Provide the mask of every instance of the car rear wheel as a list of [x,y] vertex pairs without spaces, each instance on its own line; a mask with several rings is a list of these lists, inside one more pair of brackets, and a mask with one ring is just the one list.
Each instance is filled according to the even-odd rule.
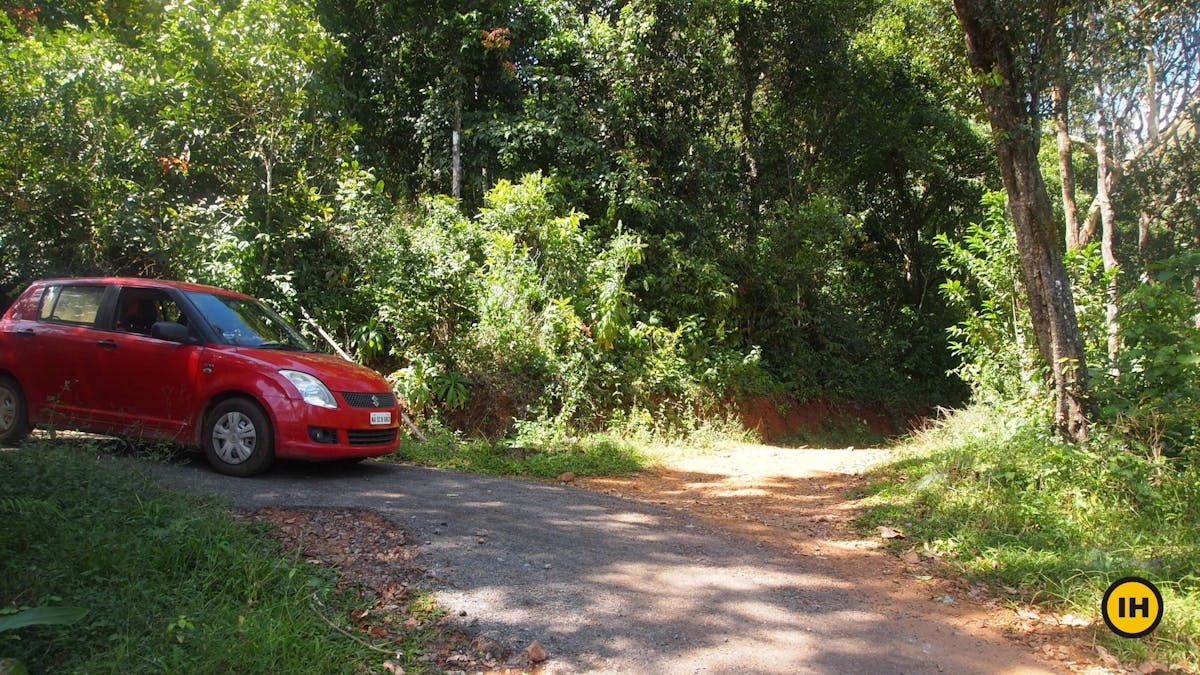
[[202,433],[202,444],[207,459],[214,469],[221,473],[237,476],[250,476],[266,470],[274,460],[273,433],[267,416],[255,402],[242,398],[232,398],[219,403],[207,416]]
[[22,390],[15,380],[7,376],[0,376],[0,445],[9,445],[17,443],[27,435],[29,430],[25,401]]

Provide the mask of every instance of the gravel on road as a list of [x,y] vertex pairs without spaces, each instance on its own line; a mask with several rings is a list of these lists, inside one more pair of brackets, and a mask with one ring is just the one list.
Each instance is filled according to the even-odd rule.
[[519,650],[536,639],[550,655],[542,673],[897,673],[1048,672],[1045,665],[1014,645],[967,633],[927,610],[912,612],[910,593],[892,601],[879,595],[896,583],[867,583],[857,575],[843,577],[835,566],[729,533],[681,511],[560,485],[373,462],[345,466],[281,463],[267,475],[246,479],[217,475],[200,462],[154,464],[152,469],[164,485],[183,492],[220,497],[237,509],[284,508],[368,509],[387,519],[419,546],[417,556],[439,601],[469,632]]

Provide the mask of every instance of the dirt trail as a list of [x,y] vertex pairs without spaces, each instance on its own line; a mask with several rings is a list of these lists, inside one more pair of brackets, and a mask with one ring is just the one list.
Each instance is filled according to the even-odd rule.
[[[298,540],[328,537],[329,542],[304,553],[374,589],[379,601],[362,627],[381,639],[406,617],[387,615],[389,602],[412,583],[432,584],[437,601],[464,633],[435,648],[434,661],[445,670],[560,673],[996,673],[1101,672],[1098,653],[1082,646],[1098,627],[1003,607],[992,590],[937,576],[938,564],[913,551],[905,558],[883,550],[880,538],[858,538],[847,525],[858,507],[845,493],[862,482],[861,469],[889,457],[885,450],[811,450],[738,445],[707,455],[674,460],[659,468],[629,477],[580,480],[575,487],[373,462],[341,467],[285,463],[254,479],[232,480],[196,463],[154,464],[152,469],[167,486],[196,494],[219,495],[236,508],[277,523],[283,536]],[[523,649],[536,640],[548,650],[549,660],[534,664]]]
[[1018,643],[1051,669],[1066,672],[1105,673],[1124,672],[1106,652],[1091,648],[1097,623],[1092,617],[1055,616],[1001,597],[1004,592],[956,579],[935,556],[913,544],[900,556],[885,550],[883,536],[861,537],[849,525],[862,506],[846,494],[865,483],[862,473],[869,467],[892,458],[896,451],[872,448],[819,449],[730,444],[713,453],[672,458],[659,467],[629,477],[577,479],[579,487],[683,511],[762,546],[781,548],[803,560],[806,568],[839,576],[877,599],[876,609],[911,627],[929,626],[922,636],[939,652],[954,647],[959,633],[980,638],[980,663],[987,663],[987,646],[1000,642]]

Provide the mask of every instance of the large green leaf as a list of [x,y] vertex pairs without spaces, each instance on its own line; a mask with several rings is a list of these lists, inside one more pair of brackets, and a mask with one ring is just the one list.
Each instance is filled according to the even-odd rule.
[[67,625],[75,623],[84,617],[88,612],[87,608],[75,607],[37,607],[20,611],[13,615],[0,616],[0,632],[22,628],[34,625]]

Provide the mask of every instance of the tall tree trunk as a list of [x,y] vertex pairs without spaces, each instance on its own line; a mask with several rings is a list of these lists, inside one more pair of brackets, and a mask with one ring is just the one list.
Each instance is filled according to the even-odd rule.
[[1138,240],[1138,251],[1141,270],[1141,279],[1143,283],[1149,283],[1150,279],[1149,273],[1147,267],[1150,262],[1150,247],[1151,225],[1153,221],[1153,217],[1149,210],[1143,209],[1140,213],[1139,219]]
[[[1156,146],[1160,143],[1160,121],[1158,100],[1156,55],[1152,48],[1147,48],[1146,53],[1146,85],[1144,89],[1144,106],[1149,143]],[[1153,219],[1152,215],[1148,209],[1144,207],[1141,212],[1139,220],[1139,226],[1138,247],[1140,262],[1143,269],[1142,273],[1143,281],[1148,279],[1146,266],[1150,259],[1149,248],[1151,226]]]
[[452,145],[451,170],[451,195],[456,199],[461,198],[462,176],[461,142],[462,128],[461,94],[455,100],[451,141]]
[[754,99],[759,83],[761,68],[760,62],[759,25],[754,7],[748,3],[741,3],[737,9],[734,39],[741,85],[740,117],[741,135],[740,162],[742,166],[744,185],[742,204],[746,219],[745,237],[747,250],[756,251],[759,231],[759,218],[760,200],[758,187],[759,173],[756,151],[758,141],[754,123]]
[[1157,145],[1160,140],[1160,117],[1159,112],[1156,56],[1152,46],[1146,49],[1146,82],[1144,98],[1148,139],[1151,144]]
[[[1200,220],[1193,225],[1193,246],[1200,248]],[[1193,277],[1193,293],[1199,304],[1200,302],[1200,274]],[[1194,318],[1194,324],[1197,329],[1200,329],[1200,312],[1198,312]]]
[[1107,347],[1111,373],[1115,376],[1119,375],[1116,364],[1119,353],[1118,312],[1119,295],[1117,280],[1119,267],[1115,254],[1114,213],[1109,192],[1114,184],[1113,175],[1110,168],[1109,143],[1111,131],[1103,79],[1098,77],[1095,87],[1096,99],[1096,133],[1097,175],[1096,198],[1099,205],[1102,237],[1101,246],[1104,272],[1108,278],[1105,304]]
[[1075,196],[1075,180],[1072,154],[1072,143],[1069,131],[1069,99],[1067,88],[1060,75],[1053,86],[1053,102],[1055,113],[1056,135],[1065,225],[1065,238],[1067,250],[1072,250],[1080,246],[1080,234],[1078,216],[1078,209]]
[[[1029,85],[1014,56],[1014,45],[1022,43],[1021,29],[1004,20],[996,0],[954,0],[955,11],[966,38],[968,60],[980,83],[980,92],[991,126],[1016,234],[1018,251],[1039,352],[1052,370],[1056,397],[1056,425],[1064,438],[1082,442],[1088,438],[1086,366],[1070,284],[1062,259],[1057,229],[1038,159],[1038,87]],[[1039,29],[1052,32],[1054,25],[1043,25]]]

